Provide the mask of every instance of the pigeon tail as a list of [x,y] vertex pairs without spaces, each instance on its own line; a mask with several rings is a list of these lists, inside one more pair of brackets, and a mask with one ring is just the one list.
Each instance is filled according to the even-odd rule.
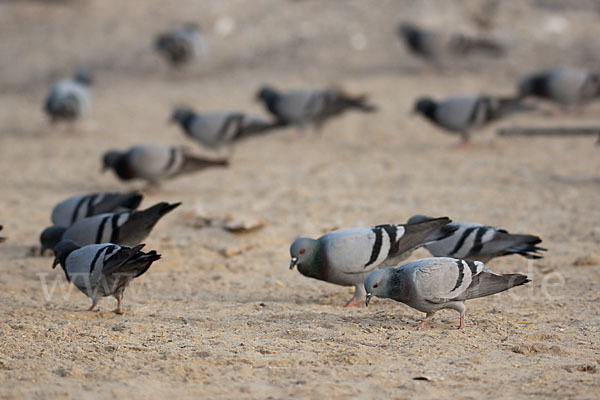
[[357,96],[351,96],[343,94],[342,95],[341,99],[348,108],[357,109],[366,112],[375,112],[378,110],[377,106],[368,103],[368,96],[365,94]]
[[467,290],[460,296],[453,300],[465,300],[483,297],[495,294],[532,281],[526,275],[518,274],[498,274],[484,270],[483,272],[473,277],[473,281]]
[[195,172],[204,169],[212,167],[229,167],[229,160],[224,158],[218,159],[210,159],[194,156],[188,155],[184,155],[184,160],[178,175],[183,174]]
[[518,254],[526,258],[533,259],[539,259],[544,257],[538,252],[543,251],[547,251],[547,249],[536,245],[543,241],[538,237],[533,235],[524,235],[514,234],[516,235],[511,235],[513,238],[518,239],[520,243],[510,247],[506,250],[506,254]]
[[497,57],[503,56],[505,53],[505,48],[500,43],[487,39],[470,37],[462,35],[457,35],[452,40],[450,46],[453,52],[458,54],[483,53]]

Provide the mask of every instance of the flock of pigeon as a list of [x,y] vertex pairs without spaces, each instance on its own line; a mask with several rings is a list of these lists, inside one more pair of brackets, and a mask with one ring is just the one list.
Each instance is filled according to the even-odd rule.
[[[406,224],[335,230],[316,239],[298,238],[290,246],[290,269],[296,268],[304,276],[343,286],[355,286],[355,294],[346,306],[355,305],[364,298],[367,306],[373,296],[393,299],[425,313],[427,317],[418,325],[420,329],[437,310],[452,309],[460,313],[460,328],[464,327],[465,301],[498,293],[529,282],[526,275],[495,273],[482,264],[496,257],[518,255],[533,259],[541,258],[540,237],[526,234],[512,234],[505,230],[472,222],[452,222],[448,217],[434,218],[414,215]],[[101,297],[113,296],[118,300],[117,312],[121,312],[123,291],[131,280],[145,273],[160,256],[156,251],[142,252],[143,241],[162,217],[180,205],[161,202],[144,210],[137,210],[143,194],[133,193],[96,193],[71,197],[54,206],[51,217],[53,225],[41,233],[41,251],[53,250],[55,258],[53,267],[60,264],[68,280],[92,299],[92,311]],[[326,120],[350,110],[373,112],[378,109],[363,95],[353,96],[336,89],[280,91],[266,85],[256,93],[272,118],[265,118],[234,111],[198,113],[188,106],[173,109],[171,120],[180,125],[184,133],[204,146],[213,149],[232,146],[236,141],[291,126],[320,128]],[[416,100],[414,109],[439,127],[451,132],[458,132],[466,141],[471,131],[514,111],[530,109],[521,101],[528,96],[544,97],[565,107],[578,106],[600,96],[600,77],[582,69],[560,68],[526,77],[518,84],[518,92],[512,99],[481,95],[452,97],[438,102],[426,97]],[[184,148],[148,144],[135,146],[125,151],[111,150],[102,155],[104,169],[112,169],[121,180],[141,179],[153,185],[164,179],[213,167],[226,167],[229,159],[208,159],[192,155]],[[479,52],[499,58],[506,52],[503,46],[490,40],[427,31],[410,24],[402,24],[397,31],[411,52],[436,65],[442,64],[446,58],[462,57]],[[91,75],[81,70],[73,80],[60,81],[53,84],[44,109],[53,121],[74,121],[91,110]],[[193,24],[161,34],[155,41],[155,48],[173,67],[178,68],[202,58],[205,50],[203,33]],[[397,265],[415,249],[425,247],[433,257]]]

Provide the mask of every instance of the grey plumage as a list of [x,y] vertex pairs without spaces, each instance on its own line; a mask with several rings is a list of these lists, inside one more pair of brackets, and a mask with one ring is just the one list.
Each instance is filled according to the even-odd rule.
[[47,228],[43,231],[40,238],[42,255],[46,249],[53,249],[62,240],[71,240],[81,246],[102,243],[112,243],[132,246],[138,244],[146,238],[159,220],[166,214],[182,203],[176,203],[172,204],[161,202],[147,209],[139,211],[135,210],[125,211],[115,213],[101,214],[79,220],[68,228],[55,226]]
[[142,200],[143,195],[137,192],[123,193],[115,193],[107,192],[105,193],[94,193],[83,195],[77,195],[64,200],[56,205],[53,209],[51,217],[53,224],[57,226],[68,227],[78,220],[99,214],[108,213],[133,209],[137,209]]
[[176,28],[161,34],[154,40],[154,48],[172,67],[180,67],[184,65],[200,59],[205,54],[205,42],[204,35],[195,24],[189,23],[179,28]]
[[123,293],[125,289],[133,279],[145,273],[154,261],[162,257],[153,250],[147,253],[140,251],[144,246],[143,244],[133,247],[119,245],[108,243],[88,245],[83,247],[70,240],[64,240],[57,244],[55,251],[55,259],[53,263],[53,268],[60,264],[68,281],[72,282],[78,289],[92,299],[92,305],[88,311],[92,311],[102,297],[114,296],[118,302],[116,312],[121,314],[121,305]]
[[86,72],[83,71],[76,74],[75,78],[71,80],[62,80],[54,83],[51,88],[45,102],[44,110],[48,115],[52,122],[63,121],[73,121],[90,112],[92,106],[91,91],[91,76]]
[[367,307],[372,296],[394,299],[427,314],[426,319],[419,324],[418,328],[422,328],[427,320],[436,312],[442,309],[454,309],[460,313],[460,328],[464,327],[464,318],[466,310],[464,302],[471,299],[492,295],[529,282],[527,276],[519,274],[498,274],[491,271],[479,261],[462,260],[452,258],[441,257],[422,259],[404,264],[396,268],[387,268],[374,271],[364,280]]
[[396,264],[403,259],[414,249],[422,245],[425,240],[433,233],[451,221],[444,217],[420,222],[416,224],[396,225],[381,225],[370,228],[363,228],[343,229],[330,232],[317,239],[301,238],[294,241],[290,248],[291,261],[290,268],[297,266],[299,272],[308,277],[344,286],[355,286],[354,296],[347,305],[354,305],[364,294],[363,281],[369,273],[376,269]]
[[[539,251],[546,251],[546,249],[538,246],[542,241],[538,236],[527,234],[512,234],[503,229],[471,222],[462,222],[456,221],[446,226],[456,228],[456,232],[442,240],[433,241],[424,246],[434,257],[453,257],[477,261],[486,262],[496,257],[517,254],[527,258],[534,259],[543,258]],[[413,223],[429,219],[425,216],[414,216],[407,221]]]
[[155,185],[158,181],[189,173],[191,173],[212,167],[223,167],[228,165],[228,159],[210,159],[192,155],[183,147],[174,147],[148,144],[135,146],[125,151],[110,150],[103,155],[103,169],[113,169],[116,175],[122,180],[141,179]]

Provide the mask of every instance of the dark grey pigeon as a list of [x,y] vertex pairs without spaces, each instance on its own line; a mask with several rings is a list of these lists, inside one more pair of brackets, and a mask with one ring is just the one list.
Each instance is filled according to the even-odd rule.
[[[527,234],[512,234],[503,229],[471,222],[459,222],[455,221],[448,225],[456,228],[456,233],[441,240],[433,241],[424,246],[434,257],[454,257],[476,261],[487,262],[493,258],[508,255],[517,254],[530,259],[536,259],[543,258],[539,251],[546,251],[546,249],[538,246],[542,241],[538,236]],[[414,223],[430,219],[429,217],[417,215],[409,219],[407,223]]]
[[429,318],[442,309],[454,309],[460,313],[460,322],[459,329],[464,327],[464,320],[466,309],[464,302],[468,300],[492,295],[529,282],[526,275],[518,274],[498,274],[490,271],[482,262],[441,257],[423,259],[407,263],[395,268],[387,268],[374,271],[365,279],[364,286],[367,306],[373,296],[392,299],[401,302],[426,314],[426,318],[416,328],[421,329]]
[[[344,286],[355,286],[354,296],[345,306],[353,306],[364,294],[363,282],[367,275],[376,269],[396,264],[409,255],[411,251],[423,245],[426,239],[441,228],[452,221],[444,216],[415,224],[397,225],[381,225],[369,228],[363,228],[343,229],[330,232],[317,239],[301,238],[294,241],[290,248],[291,261],[290,270],[296,266],[301,274],[308,277]],[[449,230],[447,234],[452,234],[453,230]]]
[[143,195],[137,192],[123,193],[116,193],[106,192],[104,193],[94,193],[83,195],[77,195],[64,200],[56,205],[53,209],[51,218],[54,225],[66,227],[70,226],[75,222],[81,219],[100,214],[127,210],[136,209],[142,201]]
[[72,282],[78,289],[92,299],[93,303],[87,311],[93,311],[101,297],[114,296],[118,302],[116,313],[122,314],[121,305],[124,291],[133,279],[140,276],[146,272],[154,261],[162,257],[153,250],[147,253],[139,251],[144,247],[144,243],[131,248],[131,247],[107,243],[81,246],[70,240],[63,240],[55,247],[55,259],[53,263],[53,268],[60,264],[68,281]]
[[311,124],[319,128],[330,118],[351,110],[356,110],[364,112],[373,112],[377,110],[375,106],[368,103],[366,95],[351,96],[337,89],[321,90],[299,90],[279,91],[269,86],[263,86],[257,96],[264,104],[267,109],[277,120],[280,125],[296,125],[302,127]]
[[112,243],[133,246],[138,244],[146,238],[159,220],[182,203],[171,204],[163,202],[141,211],[133,210],[107,214],[101,214],[79,220],[69,227],[52,226],[43,231],[40,238],[42,255],[48,249],[53,249],[62,240],[71,240],[82,246],[91,244]]
[[521,80],[519,84],[519,92],[521,97],[531,96],[546,99],[556,103],[564,107],[571,107],[585,104],[600,97],[600,75],[583,69],[571,68],[557,68],[532,75]]
[[216,149],[231,144],[236,141],[257,135],[267,133],[282,125],[257,117],[238,112],[228,111],[224,111],[205,113],[195,113],[192,109],[185,107],[181,107],[174,110],[171,119],[172,122],[177,122],[181,127],[186,135],[197,141],[206,147]]
[[205,41],[204,36],[198,26],[192,23],[188,24],[161,34],[155,39],[154,46],[155,50],[173,67],[180,67],[186,64],[199,60],[205,53]]
[[82,71],[77,73],[74,79],[70,80],[62,80],[54,83],[51,88],[45,103],[44,110],[50,118],[51,122],[66,121],[73,121],[90,112],[92,104],[91,95],[91,74]]
[[224,167],[229,165],[228,159],[210,159],[192,155],[183,147],[174,147],[158,145],[137,145],[126,151],[119,151],[113,150],[106,152],[103,156],[103,166],[104,170],[111,168],[121,180],[142,179],[151,184],[156,184],[162,180],[185,174],[196,172],[211,167]]

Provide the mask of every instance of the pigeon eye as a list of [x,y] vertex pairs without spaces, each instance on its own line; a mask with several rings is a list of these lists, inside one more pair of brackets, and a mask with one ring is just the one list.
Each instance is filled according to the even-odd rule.
[[373,286],[373,288],[377,288],[378,287],[378,283],[375,283]]
[[304,254],[305,253],[305,249],[300,249],[299,254]]

